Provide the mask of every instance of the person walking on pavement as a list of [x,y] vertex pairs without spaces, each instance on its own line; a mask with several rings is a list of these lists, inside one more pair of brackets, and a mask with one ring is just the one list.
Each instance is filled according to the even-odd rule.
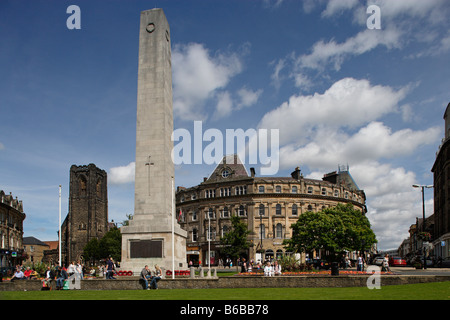
[[111,257],[107,260],[106,265],[107,271],[106,275],[106,279],[116,279],[113,277],[114,269],[114,264]]

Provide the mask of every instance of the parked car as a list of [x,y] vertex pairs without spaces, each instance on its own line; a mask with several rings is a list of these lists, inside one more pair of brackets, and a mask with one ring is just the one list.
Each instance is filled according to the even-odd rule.
[[446,258],[439,260],[436,262],[436,266],[439,267],[450,267],[450,257],[446,257]]
[[384,258],[385,257],[380,256],[378,257],[377,257],[373,260],[373,264],[379,266],[381,266],[383,262]]
[[[423,266],[423,260],[424,262],[423,256],[417,255],[413,257],[412,257],[409,263],[411,266],[415,266],[419,265]],[[433,262],[429,256],[426,260],[426,266],[429,267],[433,266]]]
[[398,257],[394,256],[389,258],[389,265],[392,266],[405,266],[407,265],[406,260],[405,260],[400,257]]
[[327,270],[331,267],[331,263],[328,262],[322,259],[312,259],[308,261],[308,264],[312,265],[315,269],[323,269]]

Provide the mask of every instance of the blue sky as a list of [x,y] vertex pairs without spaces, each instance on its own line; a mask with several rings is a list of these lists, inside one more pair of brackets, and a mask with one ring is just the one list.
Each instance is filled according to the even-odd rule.
[[[134,173],[139,16],[141,11],[158,7],[163,8],[171,28],[175,127],[192,130],[194,120],[202,120],[203,129],[278,129],[280,134],[280,167],[277,176],[287,176],[298,165],[306,177],[318,178],[342,165],[349,165],[352,176],[367,195],[368,215],[379,241],[379,249],[396,248],[408,234],[408,228],[422,212],[420,191],[412,188],[412,184],[433,184],[431,169],[444,132],[443,114],[450,99],[450,28],[448,20],[450,5],[447,0],[379,0],[367,1],[347,0],[185,1],[160,0],[148,1],[42,1],[2,0],[0,6],[0,188],[23,201],[25,213],[24,236],[33,236],[42,240],[56,240],[58,227],[58,185],[62,184],[62,204],[63,220],[68,211],[69,166],[93,163],[108,172],[109,218],[120,223],[134,208]],[[176,166],[176,185],[188,187],[196,185],[213,171],[214,165],[183,165]],[[81,29],[68,30],[66,20],[71,16],[65,11],[72,3],[81,9]],[[368,29],[366,9],[373,3],[380,8],[381,29]],[[426,195],[427,216],[434,211],[431,188]]]

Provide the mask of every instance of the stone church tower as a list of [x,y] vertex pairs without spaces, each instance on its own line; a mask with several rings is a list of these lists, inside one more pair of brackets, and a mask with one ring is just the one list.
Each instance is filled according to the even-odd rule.
[[67,216],[62,226],[62,259],[63,265],[67,265],[73,261],[81,260],[84,247],[90,240],[95,238],[100,239],[105,235],[108,230],[108,207],[107,184],[107,173],[97,167],[93,164],[78,166],[72,165],[70,169],[69,211]]

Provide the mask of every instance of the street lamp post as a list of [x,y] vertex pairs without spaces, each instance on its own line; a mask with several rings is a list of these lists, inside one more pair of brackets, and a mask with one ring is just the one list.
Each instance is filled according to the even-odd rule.
[[[424,193],[424,189],[427,188],[431,188],[434,186],[432,185],[416,185],[416,184],[412,186],[415,188],[421,188],[422,195],[422,199],[423,217],[422,228],[422,232],[425,233],[425,208]],[[424,244],[423,246],[423,242],[422,240],[423,257],[424,269],[427,269],[426,264],[426,252]]]
[[210,212],[208,212],[208,230],[207,234],[208,246],[208,269],[210,273],[210,264],[211,258],[210,251],[211,233],[210,218]]

